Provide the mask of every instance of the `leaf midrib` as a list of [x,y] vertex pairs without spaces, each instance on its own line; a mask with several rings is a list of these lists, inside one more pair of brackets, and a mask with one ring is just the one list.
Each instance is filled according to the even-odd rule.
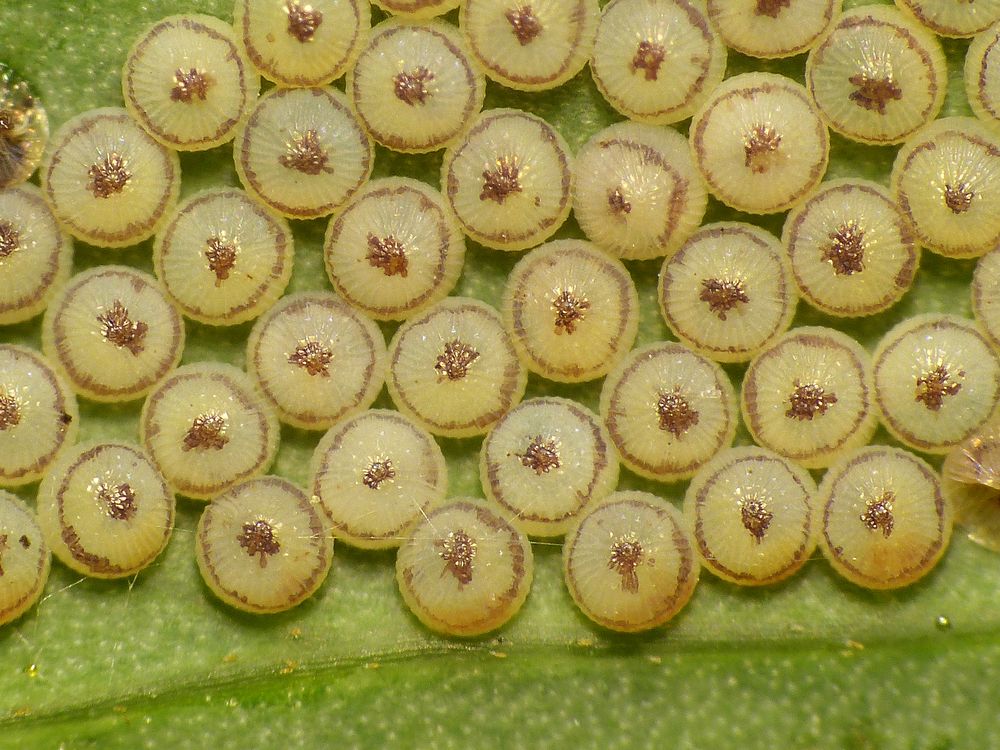
[[410,664],[416,670],[434,669],[445,672],[441,664],[467,657],[479,664],[490,664],[505,659],[528,665],[524,671],[535,669],[542,662],[567,665],[579,658],[643,657],[654,663],[700,659],[706,661],[725,661],[732,658],[830,656],[863,658],[870,654],[912,656],[916,654],[943,656],[998,645],[1000,632],[991,629],[901,637],[889,637],[859,642],[827,638],[758,639],[710,641],[680,640],[590,642],[586,640],[569,643],[556,640],[514,644],[447,642],[441,645],[366,653],[296,665],[289,671],[286,664],[262,670],[259,665],[243,670],[229,671],[223,676],[208,675],[200,679],[179,681],[164,689],[144,689],[65,706],[55,710],[33,712],[25,717],[11,716],[0,720],[0,731],[38,724],[69,722],[108,710],[129,710],[180,703],[182,698],[195,694],[211,701],[211,696],[227,694],[236,689],[243,693],[268,694],[271,688],[286,689],[292,684],[323,683],[357,669]]

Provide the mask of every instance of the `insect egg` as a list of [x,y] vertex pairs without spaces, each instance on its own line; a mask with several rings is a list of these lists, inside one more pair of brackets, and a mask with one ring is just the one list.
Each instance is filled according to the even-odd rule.
[[942,489],[954,507],[955,523],[963,527],[972,541],[994,551],[1000,552],[1000,424],[995,419],[947,453],[942,469]]
[[259,90],[259,79],[238,47],[233,27],[212,16],[194,14],[172,16],[162,19],[145,30],[129,51],[122,72],[122,86],[125,103],[130,113],[152,137],[170,148],[181,150],[205,150],[233,139],[236,126],[245,118]]
[[314,453],[310,470],[312,492],[332,524],[333,534],[353,546],[369,549],[385,549],[399,546],[407,529],[435,505],[444,499],[447,492],[448,474],[444,456],[431,435],[398,412],[379,409],[364,412],[337,424],[324,435]]
[[874,354],[875,394],[885,428],[904,444],[928,453],[943,453],[970,436],[988,420],[1000,399],[1000,358],[972,322],[958,316],[929,313],[912,317],[894,327],[883,337]]
[[461,0],[378,0],[373,4],[391,14],[409,19],[426,19],[441,15],[456,8],[460,5]]
[[540,117],[518,110],[501,108],[484,111],[460,141],[445,151],[442,169],[442,190],[465,233],[472,239],[488,247],[504,250],[521,250],[541,243],[553,234],[567,218],[571,207],[572,159],[568,146],[560,135]]
[[502,305],[504,324],[526,366],[546,378],[561,382],[580,382],[602,376],[627,353],[635,339],[639,322],[639,299],[634,283],[624,265],[587,242],[579,240],[555,240],[533,250],[522,258],[509,274]]
[[404,319],[441,300],[452,290],[462,271],[465,255],[465,242],[463,234],[440,193],[423,183],[413,179],[392,177],[370,181],[358,194],[329,224],[324,242],[324,255],[327,273],[335,289],[345,300],[376,320]]
[[751,362],[744,378],[742,389],[742,412],[748,429],[757,443],[807,468],[824,468],[843,452],[865,445],[874,433],[877,421],[874,406],[871,359],[857,342],[839,331],[821,327],[799,327],[786,333]]
[[699,571],[687,525],[679,512],[664,500],[646,492],[628,491],[614,493],[587,511],[567,534],[563,549],[564,577],[573,600],[586,616],[603,627],[622,632],[640,632],[662,625],[675,616],[688,602],[698,581]]
[[533,398],[523,402],[504,415],[483,441],[480,457],[480,477],[486,497],[513,514],[512,522],[533,536],[552,537],[564,534],[575,518],[585,507],[608,496],[616,487],[619,474],[618,458],[607,431],[595,415],[582,406],[566,398]]
[[475,636],[497,629],[511,619],[519,610],[527,597],[533,577],[533,557],[530,544],[524,534],[484,502],[470,498],[455,498],[427,513],[409,532],[399,549],[396,562],[396,580],[407,607],[430,629],[447,635]]
[[330,292],[303,292],[285,297],[258,321],[251,332],[247,346],[247,370],[266,398],[276,409],[280,420],[303,429],[324,430],[346,416],[368,408],[381,390],[386,366],[386,349],[382,334],[376,323],[358,313]]
[[342,76],[356,59],[370,29],[370,4],[361,0],[236,0],[234,11],[234,26],[248,58],[263,76],[279,84],[300,87],[324,85]]
[[474,56],[489,77],[501,84],[518,90],[537,91],[555,88],[576,75],[588,61],[593,47],[600,10],[597,0],[470,0],[460,5],[459,24]]
[[180,189],[180,167],[177,155],[154,140],[136,124],[123,108],[104,108],[89,111],[70,119],[55,134],[40,172],[42,190],[54,214],[67,231],[87,243],[104,247],[121,247],[137,243],[153,235],[173,209]]
[[829,152],[829,134],[803,87],[789,78],[771,73],[747,73],[733,76],[714,89],[709,98],[692,119],[689,140],[695,162],[713,195],[729,206],[748,213],[763,214],[785,210],[800,202],[818,185],[826,170]]
[[659,276],[658,294],[661,313],[675,335],[694,350],[719,362],[746,361],[787,329],[794,314],[797,300],[789,266],[782,247],[772,235],[752,225],[733,222],[724,222],[704,226],[688,239],[678,252],[664,262]]
[[964,67],[965,91],[968,102],[975,115],[986,122],[996,122],[1000,120],[1000,60],[997,56],[998,44],[1000,40],[1000,25],[996,25],[977,35],[970,44],[966,55]]
[[282,215],[299,219],[315,218],[327,215],[343,206],[370,176],[374,159],[372,142],[351,109],[344,94],[333,88],[288,89],[278,87],[263,93],[236,135],[233,148],[237,174],[242,184],[251,195]]
[[573,213],[588,238],[611,253],[627,259],[648,259],[672,254],[698,226],[704,215],[707,203],[707,193],[691,157],[687,141],[681,134],[669,128],[627,122],[613,124],[592,136],[578,152],[574,165]]
[[10,345],[0,345],[0,486],[18,486],[40,479],[59,456],[74,443],[78,429],[79,417],[76,399],[64,381],[38,353],[25,347]]
[[840,13],[842,0],[707,0],[709,19],[726,44],[731,48],[746,55],[762,58],[783,58],[806,52],[829,29]]
[[212,592],[227,605],[248,612],[260,614],[280,612],[293,608],[315,593],[325,580],[332,564],[333,542],[327,533],[320,510],[301,489],[281,477],[266,476],[241,482],[208,504],[198,524],[196,535],[196,559],[203,579]]
[[32,93],[26,82],[22,80],[8,67],[0,62],[0,189],[19,184],[28,179],[40,163],[49,135],[47,114],[40,102]]
[[660,342],[634,350],[607,375],[601,394],[600,412],[624,465],[641,476],[665,482],[689,478],[718,452],[732,443],[737,422],[735,393],[728,377],[717,364],[674,342]]
[[722,79],[726,68],[726,49],[721,39],[709,24],[703,4],[684,0],[612,0],[602,11],[590,64],[593,79],[598,89],[611,106],[630,119],[659,124],[678,122],[690,116]]
[[100,578],[120,578],[130,576],[149,565],[167,546],[174,524],[175,500],[164,479],[140,449],[126,444],[106,443],[75,447],[46,476],[39,487],[38,502],[39,522],[47,542],[57,557],[70,568],[85,575]]
[[939,35],[947,37],[969,37],[984,31],[1000,19],[1000,0],[978,0],[974,2],[967,2],[951,0],[896,0],[897,7]]
[[972,309],[975,319],[995,350],[1000,350],[1000,248],[996,248],[980,258],[976,266],[971,287]]
[[970,117],[950,117],[937,120],[904,144],[897,155],[892,169],[892,190],[900,209],[911,222],[922,244],[932,251],[948,257],[964,258],[982,255],[1000,242],[1000,214],[993,209],[1000,197],[1000,139],[988,125]]
[[844,456],[828,470],[819,488],[817,504],[822,520],[821,548],[833,568],[842,576],[860,586],[873,589],[892,589],[910,585],[931,571],[946,550],[952,532],[953,514],[951,506],[943,494],[936,473],[923,461],[905,450],[881,446],[870,446]]
[[185,331],[181,316],[153,277],[125,266],[99,266],[75,275],[53,300],[45,315],[42,328],[43,350],[54,361],[77,392],[93,400],[109,402],[130,400],[143,396],[179,362],[184,345]]
[[9,324],[31,319],[45,308],[56,290],[69,278],[73,248],[71,239],[61,229],[38,188],[27,183],[0,191],[0,324]]
[[197,194],[182,203],[156,238],[153,250],[154,269],[167,293],[187,317],[209,325],[233,325],[255,318],[275,303],[285,289],[291,277],[293,261],[293,238],[287,223],[247,197],[242,191],[231,189],[212,189]]
[[471,298],[449,297],[422,314],[407,321],[398,329],[389,346],[389,367],[386,383],[390,396],[398,409],[434,434],[450,437],[466,437],[485,433],[506,412],[522,398],[527,382],[526,372],[496,310],[482,302]]
[[865,5],[845,12],[831,32],[810,52],[806,62],[806,85],[822,116],[832,129],[850,138],[864,143],[885,144],[901,142],[936,117],[943,104],[947,82],[947,66],[941,46],[934,36],[909,20],[896,9],[882,5]]
[[230,365],[203,362],[181,366],[155,388],[146,399],[140,417],[140,438],[154,464],[175,491],[193,499],[210,499],[240,481],[262,473],[272,462],[277,448],[279,425],[273,410],[256,391],[248,375]]
[[717,576],[740,585],[754,586],[771,584],[783,580],[797,572],[811,556],[816,544],[816,523],[812,508],[816,491],[816,485],[807,471],[771,451],[755,447],[727,449],[702,468],[691,482],[684,501],[684,514],[693,533],[696,548],[703,565]]
[[355,66],[348,72],[346,85],[357,115],[375,140],[395,151],[420,153],[440,149],[459,137],[482,107],[485,90],[485,81],[481,72],[472,64],[467,46],[458,31],[449,24],[438,21],[415,23],[392,19],[375,27]]
[[34,605],[40,597],[49,576],[51,556],[34,514],[17,496],[5,491],[0,491],[0,626],[18,618]]
[[891,307],[905,294],[913,282],[919,262],[919,247],[910,225],[901,215],[888,191],[874,182],[850,178],[826,182],[803,204],[792,209],[784,225],[782,241],[790,258],[795,280],[803,297],[813,306],[829,315],[854,317],[873,314]]

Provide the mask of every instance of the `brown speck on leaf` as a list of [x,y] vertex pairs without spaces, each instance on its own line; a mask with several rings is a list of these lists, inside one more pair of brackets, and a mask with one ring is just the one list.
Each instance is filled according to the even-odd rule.
[[976,194],[969,187],[967,183],[962,182],[956,185],[946,184],[944,192],[944,200],[946,205],[954,214],[958,215],[968,211]]
[[681,394],[679,387],[670,392],[660,392],[656,406],[659,429],[670,433],[679,439],[683,434],[699,422],[699,415]]
[[562,333],[573,334],[576,330],[578,324],[585,319],[587,311],[591,308],[590,302],[585,298],[577,296],[572,289],[560,290],[550,305],[555,313],[554,327],[557,335]]
[[191,427],[187,430],[183,442],[182,450],[187,451],[198,449],[206,449],[221,450],[230,440],[225,434],[228,422],[227,415],[212,412],[198,415],[193,421]]
[[513,32],[521,46],[526,46],[531,42],[542,32],[543,28],[540,21],[529,4],[519,8],[509,8],[504,15],[506,19],[510,24]]
[[462,530],[448,532],[447,536],[434,542],[439,556],[446,564],[442,575],[446,572],[451,574],[458,582],[460,588],[471,583],[473,574],[473,562],[477,552],[477,543]]
[[96,198],[106,198],[123,191],[131,176],[126,167],[124,157],[116,152],[112,152],[104,158],[102,162],[95,163],[89,168],[88,173],[90,180],[87,187]]
[[644,552],[642,547],[634,533],[629,533],[613,543],[607,569],[617,572],[621,578],[621,590],[631,593],[637,593],[639,589],[639,582],[636,570],[639,565],[643,562]]
[[235,265],[237,256],[237,245],[224,235],[210,237],[207,241],[208,248],[204,253],[209,265],[209,270],[216,275],[215,287],[220,287],[223,281],[228,279]]
[[128,310],[120,300],[115,300],[111,308],[98,315],[96,319],[101,325],[101,334],[110,343],[120,348],[127,349],[132,355],[137,356],[143,351],[145,335],[148,331],[148,325],[141,321],[133,321],[129,316]]
[[442,352],[437,358],[434,368],[439,374],[439,380],[447,379],[453,381],[463,379],[468,373],[470,367],[480,356],[479,352],[470,346],[456,339],[446,343]]
[[531,441],[523,454],[515,454],[523,466],[532,470],[538,475],[546,474],[551,470],[561,467],[557,442],[552,439],[545,440],[541,435],[536,435]]
[[373,460],[363,474],[362,481],[364,485],[371,489],[376,490],[386,481],[390,481],[396,477],[396,472],[390,458],[380,458]]
[[316,341],[299,341],[295,351],[288,358],[288,362],[304,369],[312,376],[330,377],[329,366],[333,358],[333,352]]
[[4,570],[2,564],[2,553],[8,548],[7,541],[8,535],[4,534],[0,536],[0,576],[4,576]]
[[744,527],[754,538],[758,545],[762,541],[773,518],[773,514],[767,510],[767,505],[765,501],[755,496],[738,501],[741,515],[741,522]]
[[619,216],[630,213],[633,205],[625,198],[619,187],[608,193],[608,204],[613,214]]
[[6,430],[20,423],[21,417],[19,405],[16,399],[8,393],[0,389],[0,430]]
[[771,18],[777,18],[783,9],[790,8],[791,0],[757,0],[754,11],[755,15],[762,16],[767,16]]
[[794,388],[789,398],[789,408],[785,413],[786,417],[796,419],[800,421],[811,421],[817,414],[821,416],[825,414],[830,407],[839,400],[834,393],[828,393],[816,383],[801,383],[797,378],[794,382]]
[[749,298],[745,292],[741,281],[734,281],[719,279],[703,279],[699,299],[708,304],[710,311],[723,321],[727,320],[727,313],[742,303],[749,303]]
[[636,51],[630,64],[630,68],[633,74],[642,69],[646,81],[654,81],[658,79],[659,69],[665,58],[665,50],[663,46],[647,40],[643,40],[638,45]]
[[[962,384],[951,379],[950,374],[945,366],[940,365],[916,379],[915,400],[923,403],[926,408],[932,411],[938,411],[942,408],[946,396],[954,396],[961,390]],[[959,375],[965,375],[961,371]]]
[[425,86],[435,78],[434,74],[425,67],[421,66],[409,72],[400,72],[394,78],[394,92],[396,97],[411,107],[419,104],[424,105],[430,93]]
[[286,145],[286,152],[277,158],[279,163],[286,168],[294,169],[303,173],[314,176],[324,172],[331,173],[335,170],[328,165],[329,158],[327,153],[321,146],[317,131],[312,128],[303,133],[297,133],[292,137],[292,141]]
[[859,73],[849,78],[849,82],[857,89],[849,95],[849,99],[864,109],[876,112],[881,115],[885,115],[886,105],[891,100],[900,100],[902,96],[902,91],[893,81],[891,77],[877,78],[871,78],[864,74]]
[[206,73],[195,68],[191,68],[186,71],[182,69],[177,69],[174,74],[174,80],[175,84],[171,90],[170,97],[172,101],[186,103],[190,103],[196,98],[202,101],[206,101],[209,88],[213,82]]
[[31,542],[27,536],[28,535],[22,535],[19,539],[19,543],[23,549],[28,549],[31,547]]
[[866,510],[858,517],[868,528],[874,531],[880,530],[884,538],[889,538],[892,533],[894,525],[893,509],[894,493],[885,491],[880,497],[870,500],[866,503]]
[[404,245],[391,235],[381,238],[369,232],[367,236],[368,252],[366,258],[372,267],[381,269],[385,276],[400,276],[405,278],[408,273],[408,259]]
[[484,181],[479,200],[492,200],[498,204],[502,205],[507,197],[514,193],[523,191],[519,179],[519,169],[516,157],[501,156],[497,159],[495,168],[491,170],[485,170],[482,175]]
[[322,12],[312,7],[312,5],[287,0],[283,8],[288,18],[287,33],[302,43],[311,42],[318,28],[323,20]]
[[272,526],[266,521],[261,518],[251,523],[244,523],[240,534],[235,538],[250,557],[259,556],[259,564],[262,569],[267,566],[268,557],[277,554],[280,550],[280,543],[275,539]]
[[855,221],[849,221],[839,227],[828,235],[831,243],[824,248],[821,255],[821,260],[830,263],[836,275],[850,275],[864,271],[864,232]]
[[19,233],[11,223],[6,221],[0,220],[0,259],[8,257],[20,247],[20,237]]
[[768,171],[775,163],[782,138],[770,125],[762,124],[756,124],[744,137],[744,153],[745,157],[744,164],[753,174],[761,174]]
[[135,494],[130,485],[126,483],[111,485],[101,482],[97,488],[97,499],[104,504],[108,516],[114,519],[126,521],[131,519],[137,511]]

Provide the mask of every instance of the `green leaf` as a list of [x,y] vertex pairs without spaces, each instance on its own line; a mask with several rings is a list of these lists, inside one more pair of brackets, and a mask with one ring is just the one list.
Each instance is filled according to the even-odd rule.
[[[173,541],[160,562],[130,582],[85,581],[56,563],[43,602],[22,620],[0,630],[0,747],[292,747],[328,745],[472,747],[493,746],[936,748],[1000,746],[1000,727],[993,714],[1000,697],[1000,568],[995,557],[958,534],[941,566],[919,585],[896,593],[870,593],[843,582],[819,558],[784,585],[761,591],[743,590],[705,575],[690,606],[670,625],[646,636],[626,638],[600,631],[578,614],[562,584],[559,545],[535,543],[537,580],[523,612],[496,637],[468,642],[433,637],[405,609],[394,585],[392,554],[363,554],[338,545],[332,576],[320,593],[293,612],[267,617],[246,616],[218,604],[199,578],[193,555],[193,532],[201,506],[182,500]],[[119,73],[126,49],[144,25],[173,12],[203,11],[230,19],[229,0],[5,0],[0,7],[0,55],[30,81],[48,108],[54,128],[82,109],[121,104]],[[899,306],[882,315],[846,326],[802,307],[795,323],[841,326],[870,348],[889,326],[920,311],[943,310],[969,315],[968,287],[973,265],[925,254],[916,286]],[[537,112],[554,124],[574,147],[615,119],[585,72],[556,92],[532,96],[489,86],[487,106],[517,106]],[[472,246],[458,291],[497,304],[505,276],[517,257]],[[219,330],[189,323],[185,362],[216,358],[241,365],[248,326]],[[857,146],[835,136],[829,176],[861,175],[886,181],[894,150]],[[136,440],[139,405],[103,406],[82,403],[82,439],[110,437]],[[327,288],[320,252],[324,222],[296,223],[297,255],[292,290]],[[182,157],[185,195],[212,184],[237,184],[229,147]],[[479,494],[476,440],[442,441],[450,465],[452,494]],[[669,337],[656,309],[656,263],[632,263],[643,307],[639,344]],[[304,485],[309,456],[319,436],[286,428],[275,472]],[[378,151],[375,175],[405,174],[436,183],[441,155],[409,157]],[[121,262],[150,270],[149,242],[121,253],[77,245],[76,268]],[[946,42],[952,76],[945,114],[967,114],[961,79],[965,42]],[[528,394],[558,393],[595,406],[600,385],[557,386],[532,378]],[[648,489],[677,502],[684,485],[655,485],[623,472],[622,487]],[[0,331],[1,339],[39,345],[39,321]],[[802,58],[765,67],[802,79]],[[712,202],[707,220],[746,218]],[[729,74],[761,65],[733,54]],[[756,220],[778,234],[783,216]],[[583,236],[571,221],[559,236]],[[744,368],[729,367],[736,380]]]

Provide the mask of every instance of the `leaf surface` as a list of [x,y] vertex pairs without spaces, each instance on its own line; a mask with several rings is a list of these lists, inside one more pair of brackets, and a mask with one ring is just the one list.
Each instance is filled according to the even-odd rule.
[[[216,602],[199,578],[193,555],[193,532],[202,506],[181,500],[174,539],[161,561],[131,582],[85,581],[57,563],[40,607],[0,633],[0,747],[206,747],[421,746],[450,747],[572,745],[612,747],[943,748],[1000,746],[995,707],[1000,699],[1000,563],[957,533],[944,562],[924,582],[901,592],[875,595],[840,581],[819,558],[788,583],[762,591],[743,590],[704,575],[692,603],[672,624],[642,637],[621,638],[592,627],[575,609],[563,586],[558,545],[536,544],[535,586],[520,616],[496,637],[466,642],[433,637],[407,613],[395,588],[392,554],[363,554],[338,545],[331,577],[319,594],[293,612],[264,618],[239,614]],[[144,26],[171,13],[200,11],[231,19],[231,3],[220,0],[5,0],[0,7],[0,56],[29,80],[48,108],[53,128],[85,108],[121,105],[119,74],[126,50]],[[920,311],[970,313],[968,289],[974,263],[948,261],[925,252],[915,288],[891,312],[846,325],[800,306],[795,324],[835,325],[871,348],[888,327]],[[556,92],[527,96],[489,84],[486,106],[516,106],[536,112],[556,126],[574,149],[618,116],[603,102],[586,71]],[[518,257],[471,245],[458,292],[498,304],[504,279]],[[217,330],[190,323],[184,362],[218,359],[241,365],[249,325]],[[862,147],[834,136],[829,178],[858,174],[886,182],[895,149]],[[322,262],[323,221],[295,223],[297,255],[291,291],[329,288]],[[182,157],[184,196],[211,185],[237,185],[229,146]],[[138,404],[111,407],[82,402],[82,438],[137,439]],[[444,440],[453,494],[478,494],[478,440]],[[670,337],[655,307],[657,263],[631,263],[643,306],[639,344]],[[317,436],[285,427],[275,471],[303,485]],[[402,174],[437,183],[441,154],[409,157],[378,150],[375,175]],[[151,270],[149,243],[115,252],[77,245],[76,269],[116,262]],[[944,114],[968,114],[960,73],[966,42],[946,42],[952,80]],[[556,386],[532,377],[527,396],[555,393],[596,407],[600,384]],[[684,485],[654,485],[624,471],[621,487],[645,489],[678,502]],[[0,331],[2,340],[39,345],[38,320]],[[764,67],[802,79],[802,57]],[[712,201],[706,221],[746,218]],[[761,66],[731,54],[729,74]],[[778,235],[784,216],[753,220]],[[557,236],[583,237],[571,220]],[[726,367],[737,383],[744,368]],[[392,406],[384,393],[377,405]],[[875,441],[891,442],[881,430]]]

